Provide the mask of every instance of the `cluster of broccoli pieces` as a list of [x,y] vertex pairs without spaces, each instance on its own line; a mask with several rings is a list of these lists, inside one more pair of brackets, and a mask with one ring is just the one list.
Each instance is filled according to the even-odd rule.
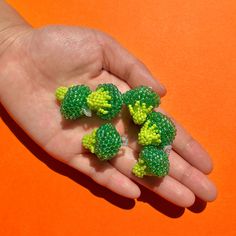
[[155,112],[153,108],[157,108],[160,104],[160,97],[150,88],[145,86],[141,86],[134,89],[128,91],[123,95],[123,99],[128,108],[133,120],[136,125],[141,125],[140,131],[138,135],[138,143],[143,146],[143,147],[139,155],[139,159],[133,168],[132,171],[136,176],[141,178],[145,175],[155,176],[162,177],[168,174],[169,169],[169,165],[168,154],[164,151],[166,146],[171,145],[175,137],[176,133],[175,126],[171,120],[171,119],[159,112]]
[[152,175],[160,177],[163,177],[168,174],[169,170],[169,165],[168,154],[166,151],[166,147],[170,146],[174,139],[176,134],[176,130],[174,125],[172,121],[166,116],[159,112],[152,111],[148,116],[146,120],[143,126],[142,126],[138,135],[138,143],[143,146],[143,147],[139,155],[138,161],[133,168],[132,173],[141,178],[145,175]]
[[[99,84],[95,91],[91,91],[89,87],[84,85],[76,85],[69,87],[59,87],[56,91],[56,98],[61,103],[60,108],[62,116],[66,119],[75,120],[84,116],[90,116],[94,113],[103,120],[110,120],[117,116],[120,112],[124,103],[127,107],[134,123],[141,126],[138,136],[138,143],[143,146],[137,162],[132,170],[133,174],[141,178],[146,175],[162,177],[168,174],[169,168],[169,164],[168,155],[165,150],[166,147],[172,144],[176,134],[175,126],[171,119],[159,112],[154,111],[160,104],[160,98],[150,87],[144,86],[140,86],[130,90],[123,94],[118,89],[114,84]],[[83,147],[96,155],[100,160],[104,161],[109,160],[117,154],[122,144],[122,138],[114,126],[110,123],[106,123],[95,129],[91,133],[84,136],[82,141]]]
[[[123,104],[122,95],[116,86],[112,84],[99,84],[95,91],[91,91],[89,87],[84,85],[76,85],[68,87],[60,87],[56,89],[55,95],[57,99],[60,103],[60,111],[62,115],[65,119],[74,120],[78,119],[84,116],[91,116],[93,112],[102,119],[106,120],[110,120],[116,116],[117,116],[121,109]],[[118,152],[120,148],[122,143],[121,138],[119,134],[115,128],[110,122],[101,126],[97,129],[94,129],[92,133],[84,136],[82,142],[83,146],[91,152],[95,154],[100,160],[108,160],[115,156]]]
[[122,94],[115,85],[111,84],[102,84],[97,87],[96,91],[91,91],[89,87],[84,85],[77,85],[69,87],[70,88],[65,87],[61,87],[57,88],[56,92],[56,96],[57,100],[61,102],[60,110],[65,119],[69,119],[74,120],[79,118],[85,115],[87,116],[91,116],[91,112],[95,112],[101,119],[109,120],[115,117],[120,111],[122,107],[123,102],[122,101]]
[[139,159],[135,166],[134,166],[132,171],[136,176],[141,177],[145,175],[152,175],[162,177],[168,174],[169,168],[168,154],[165,151],[166,147],[171,145],[176,135],[176,129],[174,124],[169,117],[166,116],[159,112],[152,111],[147,117],[147,119],[144,124],[141,128],[138,137],[138,143],[144,146],[141,152],[140,151]]

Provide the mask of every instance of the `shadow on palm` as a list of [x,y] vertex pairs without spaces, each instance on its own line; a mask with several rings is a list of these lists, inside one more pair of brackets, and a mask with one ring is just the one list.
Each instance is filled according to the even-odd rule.
[[[4,108],[0,104],[0,116],[4,122],[17,138],[35,157],[46,165],[52,170],[60,174],[69,178],[90,191],[94,195],[99,198],[103,198],[107,201],[116,206],[123,209],[132,209],[135,205],[135,201],[121,196],[100,185],[97,184],[87,176],[78,171],[71,167],[53,158],[34,142],[15,122],[8,114]],[[149,190],[145,188],[140,185],[140,188],[142,188],[142,194],[137,200],[147,203],[153,207],[153,208],[169,217],[174,218],[180,217],[184,212],[184,208],[175,205],[165,200]]]

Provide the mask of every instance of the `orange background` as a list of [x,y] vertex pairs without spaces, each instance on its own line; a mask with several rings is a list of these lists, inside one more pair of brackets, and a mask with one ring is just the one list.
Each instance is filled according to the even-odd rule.
[[168,87],[168,93],[162,103],[164,108],[186,127],[207,149],[213,158],[216,167],[210,177],[215,181],[219,191],[218,200],[205,206],[199,203],[190,209],[182,209],[170,204],[145,189],[139,199],[134,201],[120,197],[97,185],[87,177],[60,163],[49,157],[39,148],[18,128],[1,108],[0,133],[0,148],[1,152],[0,165],[0,235],[12,235],[17,236],[36,235],[174,235],[236,235],[235,221],[236,217],[236,166],[234,153],[236,129],[236,116],[235,112],[236,98],[236,0],[136,0],[42,0],[38,1],[26,0],[9,0],[11,4],[35,27],[50,24],[69,24],[86,26],[99,29],[112,35],[147,65],[153,73],[157,77]]

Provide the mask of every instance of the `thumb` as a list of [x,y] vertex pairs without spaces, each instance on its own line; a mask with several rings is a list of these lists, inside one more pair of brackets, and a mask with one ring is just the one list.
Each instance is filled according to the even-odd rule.
[[130,53],[124,48],[115,40],[106,34],[101,34],[103,35],[101,43],[102,44],[104,61],[103,59],[103,68],[121,79],[127,82],[132,88],[138,86],[142,85],[149,86],[156,92],[161,96],[163,96],[166,94],[166,90],[164,86],[157,80],[153,77],[151,73],[148,69],[143,63]]

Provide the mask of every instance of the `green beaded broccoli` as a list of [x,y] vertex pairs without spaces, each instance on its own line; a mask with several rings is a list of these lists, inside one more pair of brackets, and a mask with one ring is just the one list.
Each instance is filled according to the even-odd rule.
[[[174,124],[170,118],[159,112],[155,112],[152,110],[160,105],[160,97],[150,88],[145,86],[141,86],[129,91],[122,95],[116,86],[112,84],[100,84],[93,93],[87,85],[77,85],[69,87],[59,87],[55,92],[56,97],[61,103],[60,110],[65,119],[75,120],[85,115],[90,116],[93,110],[101,118],[107,120],[114,118],[121,110],[124,101],[127,106],[135,124],[141,125],[143,124],[138,135],[138,143],[144,146],[139,155],[138,161],[132,169],[133,174],[141,178],[146,175],[162,177],[168,174],[169,168],[169,164],[168,155],[165,150],[167,146],[172,144],[176,134],[176,129]],[[83,137],[82,142],[83,146],[91,152],[95,154],[100,160],[104,161],[112,159],[118,152],[122,144],[122,139],[115,127],[110,123],[102,125]]]
[[128,106],[129,111],[133,119],[134,123],[140,125],[144,123],[147,117],[147,116],[154,108],[159,106],[160,102],[160,98],[150,87],[144,86],[140,86],[130,90],[123,94],[123,99],[124,103]]
[[55,95],[57,99],[61,102],[60,110],[65,119],[69,119],[74,120],[79,118],[86,114],[86,112],[90,110],[89,109],[87,105],[87,98],[91,92],[92,92],[88,86],[82,85],[76,85],[68,88],[66,87],[61,87],[57,88]]
[[163,148],[166,146],[171,145],[176,135],[176,129],[174,124],[169,117],[166,116],[159,112],[151,112],[147,117],[146,121],[140,130],[140,131],[138,135],[138,143],[142,145],[155,145],[159,147],[159,148]]
[[89,149],[91,153],[94,153],[99,159],[103,161],[112,159],[118,152],[121,146],[122,142],[121,138],[119,134],[115,128],[111,123],[107,123],[102,125],[98,128],[93,130],[94,131],[90,134],[85,135],[82,140],[82,145],[83,143],[84,148]]
[[138,161],[134,166],[132,170],[132,173],[138,177],[143,178],[144,175],[153,176],[163,177],[167,175],[169,171],[169,162],[167,154],[161,149],[160,149],[155,146],[149,145],[150,146],[145,146],[140,153]]
[[116,86],[112,84],[100,84],[95,91],[90,94],[87,99],[87,103],[89,108],[93,111],[95,111],[98,116],[103,119],[108,120],[109,120],[115,117],[120,111],[122,107],[123,102],[122,99],[122,95]]

